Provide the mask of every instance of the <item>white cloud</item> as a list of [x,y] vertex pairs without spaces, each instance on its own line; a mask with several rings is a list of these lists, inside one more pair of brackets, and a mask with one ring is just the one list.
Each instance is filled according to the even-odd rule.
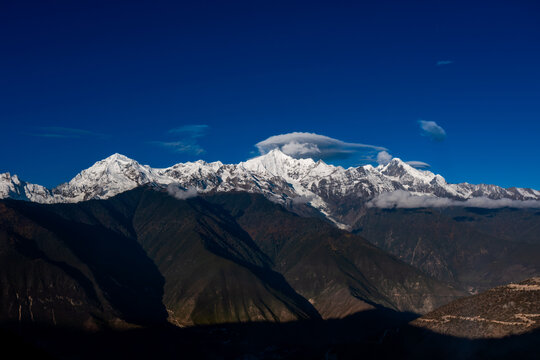
[[391,155],[386,151],[382,151],[377,154],[377,160],[376,158],[377,163],[381,165],[385,165],[389,163],[392,159],[392,155]]
[[440,198],[432,196],[419,196],[413,195],[406,191],[398,190],[397,191],[384,193],[373,199],[366,204],[370,207],[387,208],[411,208],[434,207],[446,207],[455,206],[466,207],[487,208],[491,209],[507,207],[520,208],[540,208],[540,201],[536,200],[523,200],[500,199],[491,199],[484,197],[478,197],[462,201],[445,198]]
[[305,158],[309,157],[317,159],[347,159],[360,154],[373,160],[374,153],[387,150],[386,148],[378,146],[356,143],[349,143],[326,136],[313,133],[297,132],[290,133],[272,136],[267,139],[260,142],[255,145],[261,154],[265,154],[272,150],[277,148],[286,154],[296,158]]
[[427,169],[431,167],[429,164],[421,161],[407,161],[406,163],[411,166],[418,169]]
[[314,200],[315,196],[313,195],[306,195],[304,196],[299,196],[291,198],[290,199],[293,205],[307,204]]
[[500,208],[504,207],[521,208],[540,208],[540,201],[536,200],[523,200],[501,199],[492,199],[481,197],[477,198],[473,198],[466,201],[467,204],[465,206],[471,207],[488,208]]
[[309,157],[315,154],[320,154],[321,151],[316,144],[303,143],[303,144],[296,142],[292,142],[284,145],[281,148],[282,151],[287,154],[295,154],[300,157],[304,157],[305,156]]
[[430,137],[432,140],[437,141],[443,141],[446,137],[446,133],[444,129],[435,122],[431,121],[419,120],[418,122],[422,131],[422,135]]
[[195,197],[198,195],[197,189],[193,187],[188,188],[185,190],[181,189],[178,184],[169,184],[167,187],[167,192],[172,196],[180,200],[184,200]]

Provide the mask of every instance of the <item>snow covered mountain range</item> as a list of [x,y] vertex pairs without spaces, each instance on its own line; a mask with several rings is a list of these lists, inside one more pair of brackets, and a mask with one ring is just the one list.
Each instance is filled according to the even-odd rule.
[[[399,194],[400,199],[405,195],[418,198],[443,199],[457,203],[476,199],[503,200],[506,207],[518,201],[531,205],[540,204],[540,191],[521,188],[503,188],[496,185],[448,184],[442,176],[414,168],[399,159],[395,158],[385,165],[344,168],[309,159],[295,159],[276,149],[266,154],[238,164],[208,163],[201,160],[194,162],[180,163],[167,168],[152,168],[120,154],[115,154],[82,171],[70,181],[52,189],[22,181],[17,176],[6,173],[0,174],[0,198],[10,198],[42,203],[71,203],[94,199],[105,199],[142,185],[148,184],[163,188],[169,187],[177,195],[215,192],[244,191],[263,194],[271,200],[291,207],[308,204],[322,212],[329,219],[343,227],[361,215],[361,209],[367,205],[383,207],[388,205],[388,195]],[[376,200],[385,195],[384,205]]]

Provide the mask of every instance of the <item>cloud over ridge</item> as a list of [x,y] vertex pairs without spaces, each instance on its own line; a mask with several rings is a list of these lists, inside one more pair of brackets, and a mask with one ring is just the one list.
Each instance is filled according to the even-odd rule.
[[425,162],[419,161],[406,161],[406,165],[407,164],[414,168],[419,169],[427,169],[431,167],[431,165]]
[[463,200],[455,200],[447,198],[442,198],[431,196],[421,196],[415,195],[403,190],[395,190],[397,191],[383,193],[378,196],[367,203],[367,207],[388,208],[428,208],[451,207],[455,206],[493,209],[506,207],[517,208],[540,208],[540,201],[534,200],[491,199],[486,197],[480,197]]
[[377,163],[381,165],[385,165],[389,163],[392,159],[393,158],[391,154],[390,154],[386,151],[382,151],[377,154],[377,158],[376,159]]
[[192,187],[190,187],[185,190],[184,190],[177,184],[170,184],[167,186],[167,190],[168,194],[180,200],[184,200],[198,196],[198,193],[196,188]]
[[299,158],[330,159],[347,159],[360,154],[374,161],[375,154],[388,150],[383,147],[358,143],[350,143],[326,136],[313,133],[301,132],[293,132],[285,134],[275,135],[259,142],[255,145],[261,154],[265,154],[274,149],[280,149],[282,152],[295,158]]

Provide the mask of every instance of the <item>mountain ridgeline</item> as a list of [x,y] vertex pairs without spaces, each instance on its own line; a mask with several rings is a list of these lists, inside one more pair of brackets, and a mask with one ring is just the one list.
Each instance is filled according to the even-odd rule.
[[[19,352],[22,347],[33,356],[53,356],[63,358],[141,358],[158,357],[237,358],[250,354],[255,358],[356,358],[360,350],[367,358],[475,358],[486,353],[491,358],[534,358],[534,345],[538,339],[538,278],[540,271],[540,212],[535,206],[536,191],[502,189],[488,201],[523,202],[526,206],[509,207],[435,206],[426,207],[374,206],[373,201],[391,191],[376,187],[380,195],[360,198],[319,191],[333,175],[322,175],[318,187],[302,185],[300,172],[328,166],[320,162],[293,160],[277,152],[235,168],[236,176],[212,177],[212,171],[224,171],[221,165],[197,163],[170,168],[137,170],[134,161],[116,155],[79,174],[73,181],[52,191],[9,176],[8,198],[0,201],[0,345]],[[398,169],[416,172],[395,161],[386,167],[363,169],[375,173],[390,172],[396,178]],[[398,188],[398,198],[406,191],[403,178]],[[507,198],[514,191],[522,195],[522,199]],[[434,174],[435,186],[445,185]],[[431,194],[430,199],[450,199]],[[503,284],[479,295],[466,297]],[[187,178],[183,183],[170,179]],[[417,177],[410,184],[420,184]]]
[[[505,189],[494,185],[448,184],[442,176],[414,168],[398,159],[392,159],[388,164],[375,167],[369,165],[346,169],[310,159],[295,159],[276,149],[266,154],[238,164],[208,163],[201,161],[177,164],[168,168],[158,169],[143,165],[122,155],[115,154],[82,171],[70,181],[51,190],[22,181],[16,175],[0,174],[0,197],[50,204],[63,203],[76,203],[96,199],[107,199],[143,185],[162,191],[168,188],[180,198],[202,195],[208,200],[214,195],[241,192],[260,195],[303,217],[324,219],[338,227],[360,235],[377,246],[434,278],[473,293],[540,274],[540,202],[540,190],[513,188]],[[272,268],[282,273],[291,269],[282,269],[274,249],[265,248],[269,244],[262,244],[270,261],[276,261]],[[268,237],[273,230],[260,221],[260,229],[247,224],[253,233]],[[307,226],[298,218],[293,227]]]
[[479,205],[488,200],[490,206],[510,206],[518,201],[519,206],[539,207],[540,191],[532,189],[516,188],[505,189],[498,186],[482,184],[476,185],[466,183],[450,184],[441,176],[428,171],[419,170],[394,157],[387,165],[353,167],[346,169],[310,159],[295,159],[283,153],[277,148],[266,154],[237,164],[209,163],[202,161],[182,163],[163,169],[152,168],[119,154],[115,154],[82,171],[70,181],[51,190],[39,185],[28,183],[9,173],[0,174],[0,198],[11,198],[43,203],[70,203],[93,199],[104,199],[145,184],[164,187],[170,184],[175,184],[183,189],[192,189],[200,193],[209,193],[239,191],[262,194],[273,201],[294,208],[308,203],[328,219],[340,227],[351,229],[366,207],[371,204],[393,206],[386,201],[373,202],[378,196],[398,191],[413,196],[423,195],[435,199],[447,200],[447,204],[467,204],[468,200]]

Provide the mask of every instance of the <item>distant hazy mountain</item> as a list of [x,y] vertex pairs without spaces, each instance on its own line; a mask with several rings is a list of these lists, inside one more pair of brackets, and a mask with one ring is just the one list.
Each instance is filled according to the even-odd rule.
[[[367,203],[380,207],[393,207],[395,201],[403,201],[402,196],[395,199],[382,198],[378,201],[372,201],[382,194],[395,193],[456,201],[477,200],[474,204],[482,206],[483,199],[500,200],[505,199],[507,207],[513,200],[526,201],[540,201],[540,190],[513,188],[505,189],[494,185],[448,184],[442,176],[414,168],[395,157],[386,165],[375,167],[369,165],[346,169],[310,159],[295,159],[276,149],[266,154],[238,164],[208,163],[202,161],[182,163],[163,169],[155,169],[119,154],[115,154],[82,171],[70,181],[51,190],[38,185],[23,182],[8,173],[0,174],[0,198],[13,198],[42,203],[68,203],[94,199],[105,199],[144,184],[151,184],[162,187],[172,184],[201,193],[244,191],[263,194],[271,200],[294,208],[308,203],[340,227],[350,228],[362,214]],[[447,203],[441,202],[435,205],[442,206]]]

